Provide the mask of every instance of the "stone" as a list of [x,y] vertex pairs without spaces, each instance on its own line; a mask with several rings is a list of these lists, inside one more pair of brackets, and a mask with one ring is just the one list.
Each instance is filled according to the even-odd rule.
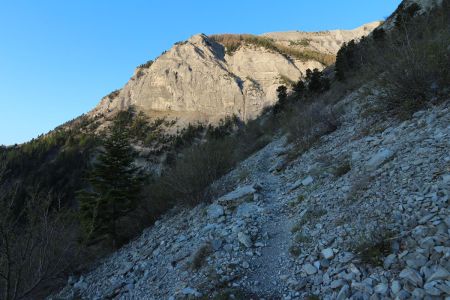
[[397,292],[396,299],[403,300],[410,299],[411,297],[410,293],[405,290],[401,290],[398,294]]
[[391,285],[391,288],[392,294],[396,295],[396,294],[400,292],[401,288],[401,285],[399,281],[398,280],[394,280]]
[[373,170],[375,169],[393,157],[394,153],[389,149],[383,148],[385,149],[382,149],[372,156],[366,164],[367,168],[371,170]]
[[340,262],[345,264],[349,262],[354,258],[354,254],[350,252],[343,252],[343,253],[339,259]]
[[214,251],[218,251],[220,249],[222,245],[222,241],[218,239],[215,239],[211,240],[211,247],[212,247]]
[[305,288],[307,284],[307,280],[305,278],[301,278],[297,280],[293,279],[289,279],[288,281],[288,285],[293,289],[297,291],[300,291]]
[[307,186],[311,184],[311,182],[312,184],[314,180],[313,177],[309,176],[308,176],[301,181],[303,182],[301,182],[303,186]]
[[425,293],[432,296],[440,296],[441,292],[442,294],[441,290],[436,287],[437,282],[431,281],[433,282],[427,282],[424,286],[424,293]]
[[415,299],[424,299],[426,294],[424,290],[420,288],[416,288],[412,293],[412,295],[414,298]]
[[251,239],[250,236],[242,232],[239,232],[237,238],[238,236],[238,241],[246,247],[248,248],[252,247],[253,244]]
[[248,218],[256,215],[258,211],[259,207],[253,203],[246,203],[248,202],[240,204],[237,208],[236,213],[237,218],[238,217],[241,217]]
[[181,294],[189,296],[200,297],[203,295],[195,289],[190,287],[186,287],[181,290]]
[[344,285],[340,290],[338,294],[336,299],[339,300],[343,300],[347,299],[350,295],[350,289],[348,285]]
[[389,288],[388,284],[384,283],[379,283],[381,284],[376,285],[374,289],[375,293],[382,294],[382,295],[386,294]]
[[221,197],[217,200],[219,204],[223,204],[224,206],[231,207],[236,207],[240,204],[246,201],[251,200],[253,199],[253,195],[256,191],[253,187],[252,185],[247,185],[236,189],[233,191]]
[[245,261],[242,263],[242,267],[245,269],[248,269],[249,267],[249,263]]
[[326,248],[321,251],[321,253],[324,258],[329,260],[333,258],[334,257],[334,253],[332,248]]
[[385,269],[389,269],[391,266],[397,262],[397,258],[395,254],[391,254],[389,255],[384,259],[384,263],[383,264]]
[[400,272],[399,277],[406,280],[415,286],[422,286],[423,282],[422,278],[418,272],[413,269],[407,267]]
[[410,267],[415,269],[419,269],[427,263],[428,261],[427,257],[419,253],[416,252],[408,254],[405,258],[406,262],[406,264]]
[[428,214],[424,216],[417,222],[422,225],[426,223],[432,219],[435,215],[436,214]]
[[306,263],[302,268],[305,273],[309,275],[313,275],[313,274],[317,273],[317,268],[311,264],[310,263]]
[[435,272],[428,278],[427,277],[427,282],[431,281],[440,280],[449,280],[450,278],[450,272],[448,271],[444,268],[440,266],[438,266]]
[[332,281],[330,284],[330,288],[332,289],[336,289],[346,284],[344,280],[340,279],[339,279]]
[[207,210],[207,214],[208,218],[214,220],[224,215],[224,210],[222,206],[217,204],[212,204],[208,206]]

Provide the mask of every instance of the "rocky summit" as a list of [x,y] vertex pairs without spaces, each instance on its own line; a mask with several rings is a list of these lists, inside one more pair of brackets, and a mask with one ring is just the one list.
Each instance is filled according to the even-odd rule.
[[[277,101],[276,90],[278,86],[295,82],[304,77],[307,69],[322,69],[331,63],[314,57],[297,57],[289,51],[295,51],[299,54],[313,51],[319,58],[321,54],[333,58],[343,43],[368,35],[381,22],[375,22],[360,27],[354,30],[337,30],[314,33],[300,32],[271,33],[252,37],[268,40],[271,47],[246,41],[232,52],[212,37],[201,34],[194,35],[186,41],[178,42],[154,61],[137,68],[128,83],[121,89],[103,98],[96,108],[90,112],[91,116],[107,115],[134,106],[152,116],[178,118],[181,123],[215,122],[228,116],[236,115],[243,120],[249,120],[259,115],[265,107],[272,105]],[[274,47],[285,47],[279,49]]]

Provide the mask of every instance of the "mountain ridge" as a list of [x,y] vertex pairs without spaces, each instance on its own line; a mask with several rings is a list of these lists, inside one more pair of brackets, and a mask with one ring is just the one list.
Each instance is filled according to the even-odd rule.
[[[179,42],[152,62],[136,69],[129,82],[120,90],[103,98],[100,102],[88,115],[93,116],[107,115],[134,106],[152,116],[167,116],[178,119],[181,124],[193,123],[197,121],[214,123],[227,116],[235,115],[244,121],[254,118],[266,107],[272,105],[277,101],[276,89],[279,85],[286,84],[283,80],[294,82],[304,77],[306,69],[323,69],[327,66],[314,59],[296,58],[279,50],[275,51],[260,45],[243,42],[232,52],[219,42],[214,41],[214,36],[207,36],[203,34],[196,34],[185,41]],[[281,33],[268,33],[257,36],[263,38],[293,51],[315,51],[334,56],[342,43],[367,35],[381,23],[373,22],[359,27],[353,30],[342,30],[324,31],[319,33],[301,32],[302,36],[308,39],[308,45],[296,45],[296,39],[279,38]],[[205,90],[204,86],[211,87]],[[286,44],[289,40],[293,43]]]

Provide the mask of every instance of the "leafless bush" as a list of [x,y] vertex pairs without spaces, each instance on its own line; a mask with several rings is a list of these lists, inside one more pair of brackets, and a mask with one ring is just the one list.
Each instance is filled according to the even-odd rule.
[[305,151],[311,147],[322,135],[335,131],[339,125],[339,119],[338,114],[322,102],[314,102],[307,105],[300,105],[296,106],[289,112],[285,114],[281,122],[284,129],[288,134],[288,141],[295,143],[301,147],[300,151]]
[[151,206],[163,207],[174,203],[189,204],[194,205],[208,199],[209,191],[207,188],[210,184],[230,170],[236,164],[233,139],[226,138],[219,140],[211,140],[205,143],[191,147],[182,153],[175,166],[171,169],[167,171],[153,184],[149,186],[151,193],[148,200]]
[[[18,203],[13,191],[12,193],[0,196],[0,286],[1,298],[7,300],[13,299],[36,298],[37,293],[52,285],[52,280],[57,278],[72,265],[78,254],[76,239],[76,230],[74,230],[74,219],[71,213],[58,207],[60,201],[49,195],[43,195],[36,192],[32,192],[26,203]],[[0,177],[5,174],[4,168],[0,173]]]
[[364,192],[373,180],[373,179],[372,175],[368,174],[358,174],[360,175],[356,175],[352,178],[351,187],[347,195],[346,199],[349,200],[355,200],[357,196]]

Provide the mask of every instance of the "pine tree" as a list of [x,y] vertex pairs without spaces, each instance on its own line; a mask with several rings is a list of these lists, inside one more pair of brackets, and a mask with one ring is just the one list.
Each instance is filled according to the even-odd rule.
[[273,109],[274,114],[278,114],[285,106],[287,101],[287,87],[283,85],[282,85],[278,87],[276,91],[278,96],[278,101],[275,105]]
[[117,244],[117,227],[119,219],[127,214],[135,208],[137,198],[141,184],[142,179],[139,169],[133,165],[134,157],[134,152],[129,143],[127,131],[119,122],[115,122],[110,135],[104,142],[104,147],[88,176],[89,189],[84,190],[79,193],[80,211],[80,219],[84,233],[88,241],[92,242],[107,239],[111,242],[113,249]]
[[308,88],[310,92],[317,92],[317,93],[325,91],[329,89],[330,85],[330,83],[328,79],[324,77],[322,72],[315,68],[312,72],[309,68],[306,72],[306,80],[308,83]]
[[304,83],[303,80],[300,79],[299,81],[294,84],[293,89],[293,90],[297,95],[298,96],[302,95],[305,91],[306,88]]

